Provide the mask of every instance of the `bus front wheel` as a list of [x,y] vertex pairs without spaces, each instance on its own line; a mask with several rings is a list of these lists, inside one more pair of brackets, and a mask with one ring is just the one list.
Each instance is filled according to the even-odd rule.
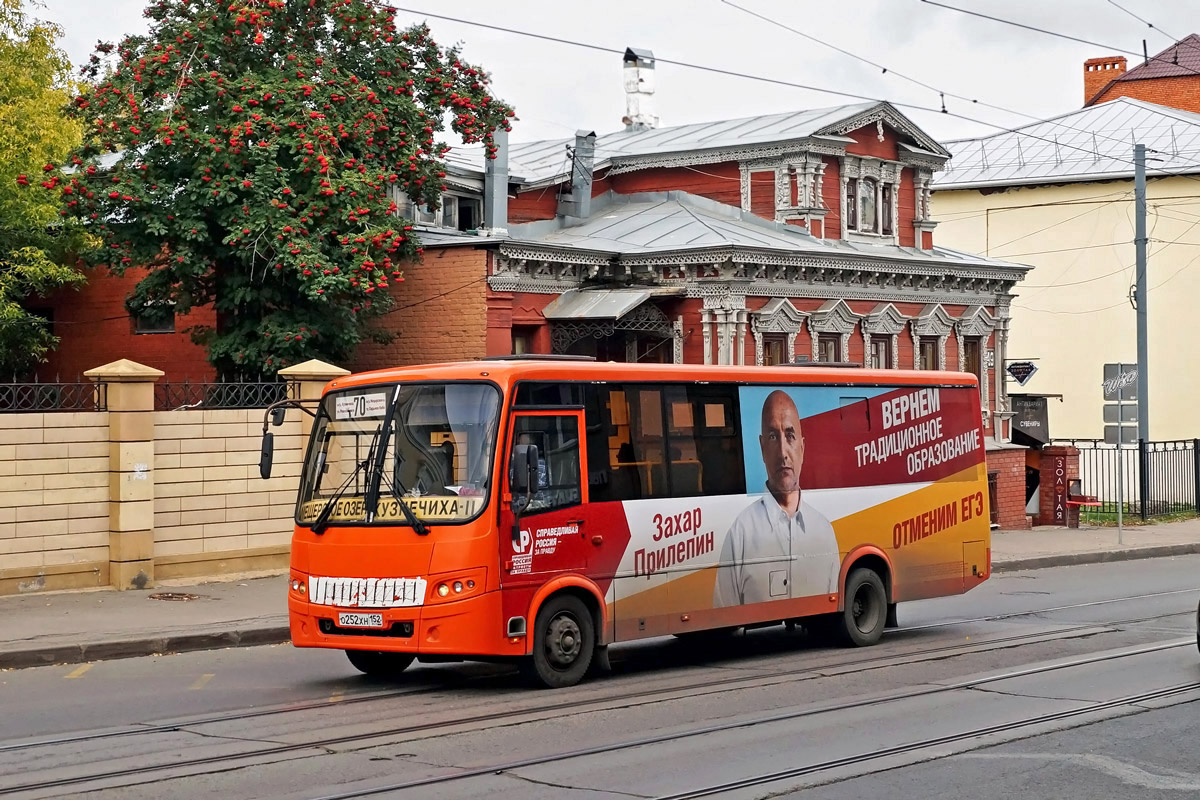
[[374,677],[391,677],[399,674],[409,667],[414,660],[415,656],[409,653],[374,651],[346,650],[346,654],[351,664],[362,673]]
[[547,601],[538,612],[535,627],[532,654],[521,662],[521,671],[526,678],[547,688],[564,688],[578,683],[586,673],[592,661],[595,650],[595,632],[591,613],[579,598],[571,595],[560,595]]
[[856,568],[848,575],[845,587],[845,604],[840,616],[839,632],[845,643],[854,646],[868,646],[877,643],[881,637],[889,616],[889,604],[883,581],[875,571],[867,568]]

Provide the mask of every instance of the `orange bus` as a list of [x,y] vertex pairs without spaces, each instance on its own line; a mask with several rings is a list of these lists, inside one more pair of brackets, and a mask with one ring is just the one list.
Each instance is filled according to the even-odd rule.
[[[573,685],[594,665],[605,666],[609,644],[655,636],[721,632],[787,622],[834,634],[851,646],[872,645],[896,622],[896,603],[966,592],[988,578],[991,520],[977,377],[965,373],[853,369],[826,365],[722,366],[605,363],[566,357],[505,357],[478,361],[388,369],[330,381],[317,404],[300,480],[291,553],[289,616],[294,646],[343,649],[354,667],[368,674],[396,674],[415,661],[514,660],[536,682],[553,688]],[[265,421],[261,474],[269,477],[273,444]],[[285,405],[275,404],[266,417],[282,423]]]

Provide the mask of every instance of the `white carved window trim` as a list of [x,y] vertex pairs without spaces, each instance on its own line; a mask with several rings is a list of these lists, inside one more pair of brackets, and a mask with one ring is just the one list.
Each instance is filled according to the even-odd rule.
[[891,303],[881,303],[862,319],[861,325],[864,344],[864,362],[870,363],[873,338],[886,337],[890,339],[890,369],[900,369],[899,344],[899,334],[903,332],[909,320]]
[[920,369],[921,358],[920,349],[920,340],[927,337],[936,338],[938,343],[938,370],[946,370],[946,343],[950,334],[954,329],[955,319],[939,304],[929,304],[923,308],[922,312],[910,322],[910,329],[914,347],[914,369]]
[[843,359],[848,358],[850,336],[855,330],[862,316],[852,311],[844,300],[828,301],[809,317],[808,321],[811,343],[811,356],[814,361],[819,360],[819,334],[840,334],[840,354]]
[[997,320],[984,306],[972,306],[965,310],[963,314],[955,323],[955,330],[959,353],[959,370],[965,372],[965,340],[969,338],[978,339],[980,350],[980,369],[979,382],[981,407],[987,410],[991,379],[991,373],[994,367],[994,357],[988,347],[988,343],[997,327]]
[[798,310],[786,297],[771,301],[750,315],[750,328],[755,341],[755,364],[761,366],[764,359],[764,334],[786,334],[786,349],[785,353],[790,361],[795,359],[795,343],[798,335],[804,328],[808,314]]
[[[903,169],[902,163],[869,157],[848,155],[841,158],[840,207],[842,211],[843,238],[875,242],[888,241],[898,245],[899,204],[897,200]],[[874,218],[870,231],[864,227],[861,216],[861,202],[868,181],[872,182],[874,193]],[[890,189],[890,233],[884,235],[883,205],[883,188],[886,184]],[[848,212],[850,202],[854,203],[854,225],[850,224],[851,216]],[[855,182],[855,197],[851,199],[849,189],[851,180]]]

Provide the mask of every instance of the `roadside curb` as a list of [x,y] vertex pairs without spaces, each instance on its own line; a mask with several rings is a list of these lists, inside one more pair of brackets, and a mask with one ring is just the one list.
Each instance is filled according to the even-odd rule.
[[991,567],[993,573],[1011,572],[1063,566],[1113,562],[1120,561],[1200,554],[1200,542],[1132,548],[1126,549],[1051,555],[994,562]]
[[0,652],[0,670],[109,660],[196,651],[286,643],[290,640],[290,630],[287,625],[214,632],[209,632],[65,645],[56,645]]

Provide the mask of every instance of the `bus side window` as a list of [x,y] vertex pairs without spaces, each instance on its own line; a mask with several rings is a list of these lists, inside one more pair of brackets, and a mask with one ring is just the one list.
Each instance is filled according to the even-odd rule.
[[514,443],[519,444],[535,444],[539,449],[538,485],[523,513],[527,514],[568,507],[580,503],[582,498],[579,466],[579,433],[576,416],[521,415],[516,418],[514,430]]

